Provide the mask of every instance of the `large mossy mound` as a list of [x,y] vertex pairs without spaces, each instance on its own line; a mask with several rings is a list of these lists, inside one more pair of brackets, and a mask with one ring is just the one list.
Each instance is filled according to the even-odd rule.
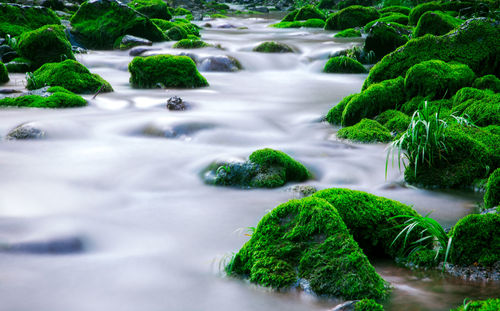
[[457,29],[445,35],[441,36],[426,35],[409,41],[402,47],[387,55],[371,69],[370,73],[363,86],[363,90],[375,83],[400,76],[404,76],[409,68],[416,64],[429,60],[436,59],[448,62],[455,61],[469,66],[477,75],[482,75],[499,72],[500,70],[500,25],[495,21],[483,18],[468,20]]
[[370,29],[375,23],[379,22],[386,23],[396,23],[400,25],[407,25],[408,23],[408,16],[405,15],[400,13],[392,13],[381,17],[375,20],[368,23],[364,26],[364,31],[368,33]]
[[374,256],[390,257],[393,258],[403,255],[402,240],[397,240],[393,246],[390,246],[402,229],[398,226],[404,222],[404,218],[392,218],[396,216],[418,216],[415,210],[405,204],[382,197],[376,196],[365,192],[340,188],[333,188],[319,191],[312,195],[314,197],[324,199],[334,206],[342,218],[351,234],[366,254]]
[[375,54],[375,59],[379,60],[386,55],[392,52],[404,44],[409,40],[408,36],[411,32],[402,25],[396,23],[378,22],[370,27],[365,41],[364,50],[367,51],[373,51]]
[[452,230],[453,240],[452,248],[450,254],[452,263],[460,265],[469,265],[478,264],[484,266],[493,266],[496,262],[500,261],[500,214],[490,214],[480,215],[469,215],[459,220]]
[[5,83],[9,81],[9,78],[7,69],[3,63],[1,61],[0,64],[0,84],[3,83]]
[[69,59],[75,59],[70,42],[67,40],[63,26],[59,25],[46,25],[38,29],[24,33],[20,37],[18,45],[18,52],[20,56],[31,61],[33,67],[37,68],[46,63],[59,62]]
[[75,14],[71,17],[71,24],[75,35],[87,48],[102,49],[112,49],[114,43],[118,38],[127,34],[147,39],[151,41],[156,42],[165,40],[165,35],[150,19],[118,1],[114,0],[91,0],[83,3]]
[[97,74],[93,74],[82,64],[74,60],[68,60],[58,63],[47,63],[34,72],[32,79],[28,80],[27,88],[31,90],[46,86],[60,86],[72,92],[82,94],[93,94],[100,90],[102,92],[109,92],[113,91],[111,85]]
[[423,96],[429,99],[433,99],[448,98],[452,96],[459,90],[464,87],[470,86],[473,82],[475,78],[475,74],[467,65],[456,63],[449,63],[439,60],[430,60],[419,63],[413,66],[407,71],[405,79],[405,89],[408,97]]
[[33,6],[27,6],[9,3],[0,3],[0,37],[4,37],[8,34],[12,37],[16,37],[22,34],[22,33],[37,29],[45,25],[53,25],[55,24],[60,25],[61,22],[54,12],[49,8]]
[[145,57],[135,57],[129,65],[128,68],[131,74],[130,81],[133,87],[140,88],[154,88],[159,86],[163,87],[178,88],[191,88],[208,86],[207,80],[199,73],[193,60],[186,56],[162,55],[156,55]]
[[343,30],[349,28],[360,27],[364,26],[368,23],[380,17],[380,13],[375,9],[371,7],[367,7],[356,5],[340,10],[329,17],[326,21],[325,29],[330,30]]
[[312,290],[318,295],[348,299],[372,298],[377,299],[385,298],[388,293],[387,284],[377,273],[350,234],[339,213],[334,207],[323,199],[308,197],[300,200],[292,200],[278,206],[262,218],[251,238],[233,258],[226,268],[228,275],[249,278],[251,282],[264,286],[279,289],[285,289],[294,286],[300,278],[307,280]]
[[169,20],[173,17],[167,5],[164,1],[160,0],[134,0],[127,4],[130,7],[145,15],[150,18],[156,18],[160,19]]
[[70,108],[86,106],[87,104],[86,100],[81,97],[61,88],[56,87],[54,88],[49,88],[47,93],[51,93],[50,96],[28,95],[24,95],[16,97],[7,97],[0,100],[0,107],[18,107],[41,108]]
[[263,42],[253,49],[254,52],[269,53],[289,53],[293,52],[293,49],[287,45],[283,43],[272,41],[268,41],[270,42]]
[[352,126],[345,127],[341,129],[337,132],[337,137],[340,138],[364,143],[383,142],[387,142],[391,141],[393,137],[388,129],[378,122],[374,120],[368,119],[362,119],[360,122]]
[[498,206],[500,202],[500,168],[497,168],[489,177],[486,186],[484,198],[484,205],[486,209],[492,208]]
[[312,19],[318,19],[325,20],[326,18],[324,14],[320,10],[310,4],[299,9],[296,14],[293,18],[294,21],[300,21]]
[[495,311],[500,310],[500,299],[496,298],[498,299],[490,299],[479,301],[470,301],[459,307],[455,309],[451,310],[452,311]]
[[329,59],[325,65],[323,71],[327,73],[368,73],[367,69],[358,61],[346,56],[341,56],[335,57]]
[[218,163],[210,166],[205,177],[206,182],[216,185],[231,186],[247,188],[249,187],[262,188],[273,188],[282,186],[288,182],[294,181],[301,182],[306,180],[312,176],[305,166],[295,160],[285,153],[281,151],[265,148],[254,152],[249,156],[249,160],[245,162],[240,162]]
[[500,93],[500,79],[498,78],[494,75],[485,75],[485,76],[477,78],[474,82],[472,86],[475,88],[480,89],[488,89],[496,93]]
[[492,125],[500,125],[500,93],[495,93],[489,90],[482,90],[466,87],[458,91],[453,98],[452,107],[451,109],[457,114],[466,117],[477,125],[483,126]]
[[423,14],[420,18],[414,31],[414,37],[420,37],[426,34],[438,35],[443,35],[456,28],[460,26],[464,21],[451,16],[439,11],[430,11]]
[[441,10],[441,6],[439,3],[435,1],[430,1],[432,2],[428,2],[420,4],[414,7],[411,11],[409,15],[409,23],[412,25],[417,25],[418,22],[421,16],[425,13],[429,11],[436,11]]

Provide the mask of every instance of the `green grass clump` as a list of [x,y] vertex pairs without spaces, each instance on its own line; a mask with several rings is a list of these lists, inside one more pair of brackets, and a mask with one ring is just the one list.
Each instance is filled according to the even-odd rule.
[[272,41],[268,41],[270,42],[263,42],[253,49],[254,52],[269,53],[291,53],[294,51],[289,46],[283,43]]
[[334,35],[334,37],[346,38],[353,37],[361,37],[361,32],[357,29],[353,28],[350,28],[343,30]]
[[404,223],[403,216],[418,216],[418,214],[409,206],[399,202],[360,191],[338,188],[332,188],[316,192],[312,197],[321,198],[327,201],[336,208],[346,225],[349,231],[365,253],[370,256],[387,257],[394,258],[403,255],[404,251],[401,247],[404,241],[396,241],[396,247],[391,244],[400,232],[399,225]]
[[440,11],[442,10],[441,6],[438,2],[434,1],[430,2],[428,2],[420,4],[414,7],[411,11],[409,15],[409,23],[412,25],[417,25],[418,22],[421,16],[425,13],[429,11]]
[[500,65],[498,47],[500,35],[500,28],[496,25],[494,21],[486,19],[472,19],[467,21],[459,28],[443,36],[436,36],[428,35],[410,40],[402,47],[387,55],[371,69],[370,73],[363,86],[363,90],[375,83],[400,76],[404,76],[407,70],[414,65],[424,61],[436,59],[448,62],[454,61],[467,65],[479,76],[487,74],[500,72]]
[[9,81],[9,78],[7,69],[3,63],[1,61],[0,63],[0,83],[5,83]]
[[496,298],[498,299],[490,299],[479,301],[464,301],[464,305],[454,309],[450,311],[495,311],[500,310],[500,299]]
[[387,15],[379,18],[368,23],[364,26],[364,30],[367,34],[368,33],[370,29],[374,24],[378,22],[391,23],[395,23],[403,25],[407,25],[408,23],[408,16],[405,15],[400,13],[391,13]]
[[8,34],[13,37],[16,37],[22,34],[22,33],[37,29],[45,25],[59,25],[61,24],[60,20],[52,10],[44,7],[30,6],[26,6],[8,3],[0,3],[0,37],[6,37]]
[[421,16],[414,31],[414,37],[420,37],[426,34],[438,35],[443,35],[456,28],[461,25],[464,21],[451,16],[440,11],[428,11]]
[[208,47],[211,45],[209,44],[208,44],[201,40],[189,39],[182,39],[174,44],[173,47],[174,48],[188,49],[192,49]]
[[467,265],[478,264],[484,266],[491,266],[500,260],[500,214],[492,214],[476,215],[472,214],[465,217],[458,221],[456,225],[452,228],[453,242],[451,253],[451,260],[454,264]]
[[452,110],[457,114],[468,118],[477,125],[483,126],[492,125],[500,125],[500,94],[487,90],[479,90],[474,88],[466,87],[458,91],[453,98],[453,103]]
[[449,98],[455,94],[460,88],[472,85],[475,78],[474,72],[466,65],[455,63],[449,63],[439,60],[430,60],[419,63],[413,66],[407,71],[405,79],[405,89],[409,97],[419,96],[423,96],[429,99]]
[[392,141],[392,136],[389,130],[382,125],[378,122],[374,120],[368,119],[363,119],[356,124],[352,126],[341,128],[337,133],[337,137],[340,138],[364,143],[383,142],[387,142]]
[[342,114],[345,108],[345,107],[352,98],[358,94],[352,94],[345,97],[336,105],[330,109],[325,118],[327,122],[328,122],[333,125],[340,125],[342,120]]
[[329,17],[326,21],[325,30],[342,30],[357,27],[361,27],[374,20],[380,17],[380,13],[375,9],[371,7],[367,7],[356,5],[340,10]]
[[156,18],[160,19],[169,20],[173,17],[167,5],[164,1],[160,0],[134,0],[127,4],[128,6],[145,15],[150,18]]
[[28,80],[27,88],[31,90],[46,86],[60,86],[72,92],[82,94],[91,94],[95,93],[99,90],[102,92],[109,92],[113,91],[111,85],[97,74],[93,74],[82,64],[74,60],[68,60],[58,63],[47,63],[33,73],[33,79]]
[[292,200],[278,206],[262,218],[250,239],[234,256],[226,267],[226,271],[229,275],[249,278],[251,282],[264,286],[279,289],[291,288],[299,278],[306,279],[315,293],[321,296],[340,297],[344,299],[356,299],[369,298],[378,299],[385,298],[388,293],[387,284],[376,272],[358,245],[349,233],[336,208],[324,200],[319,198],[308,197],[300,200]]
[[399,13],[403,14],[407,16],[410,14],[411,10],[411,9],[405,6],[397,5],[393,5],[395,6],[389,6],[379,10],[379,11],[381,14],[388,13]]
[[497,168],[489,177],[486,185],[486,189],[484,197],[484,205],[486,209],[492,208],[499,205],[500,201],[500,168]]
[[354,59],[345,56],[336,57],[330,58],[327,62],[324,67],[323,72],[330,73],[367,73],[368,71],[361,63]]
[[490,74],[491,75],[486,75],[482,77],[477,78],[473,83],[472,87],[479,89],[488,89],[496,93],[500,93],[500,79],[498,78],[494,75]]
[[378,115],[375,119],[377,121],[389,130],[389,131],[399,133],[406,131],[411,120],[411,118],[403,112],[395,110],[387,110],[382,113]]
[[379,60],[399,47],[403,45],[409,40],[407,36],[411,33],[403,25],[392,22],[378,22],[369,28],[368,36],[366,37],[364,49],[366,51],[373,51],[375,54],[375,60]]
[[371,299],[363,299],[355,303],[355,311],[384,311],[384,309],[382,305],[378,304],[375,300]]
[[46,25],[38,29],[24,33],[20,37],[18,47],[18,52],[21,57],[28,59],[32,62],[32,67],[37,68],[46,63],[59,62],[68,59],[75,59],[72,50],[70,42],[67,39],[64,31],[64,27],[60,25]]
[[67,91],[63,93],[61,90],[55,89],[50,96],[46,97],[35,95],[25,95],[17,97],[7,97],[0,100],[0,107],[19,107],[42,108],[71,108],[85,106],[87,105],[87,101],[80,96],[74,94]]
[[199,73],[193,60],[186,56],[162,55],[144,57],[135,57],[129,65],[128,69],[131,74],[130,81],[133,87],[140,88],[153,88],[159,86],[170,88],[191,88],[208,86],[207,80]]
[[112,49],[115,41],[120,37],[127,34],[147,39],[154,42],[164,41],[166,39],[163,33],[148,17],[117,1],[113,0],[104,0],[93,2],[86,1],[82,4],[79,9],[71,18],[71,24],[75,35],[87,48],[100,49]]

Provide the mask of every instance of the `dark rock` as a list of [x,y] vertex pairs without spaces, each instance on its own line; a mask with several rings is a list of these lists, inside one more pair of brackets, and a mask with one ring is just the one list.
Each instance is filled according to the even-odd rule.
[[13,60],[18,57],[19,57],[18,53],[15,51],[10,51],[12,52],[8,52],[4,54],[3,54],[2,58],[2,62],[7,63]]
[[331,311],[355,311],[356,307],[356,302],[357,304],[358,300],[353,300],[355,301],[347,301],[341,304],[330,310]]
[[136,46],[143,45],[151,46],[152,45],[152,41],[142,38],[135,36],[129,35],[125,35],[120,42],[120,49],[125,50]]
[[40,139],[44,137],[46,133],[42,130],[34,126],[34,125],[30,123],[26,123],[18,126],[9,132],[6,137],[7,140],[19,140],[36,139]]
[[375,54],[376,60],[380,60],[384,56],[388,54],[393,51],[400,46],[404,45],[408,40],[408,36],[411,32],[408,30],[390,23],[380,22],[376,22],[370,29],[367,37],[365,43],[364,49],[366,52],[373,51]]
[[199,70],[202,71],[228,72],[233,72],[242,69],[242,67],[238,60],[233,57],[229,56],[210,56],[202,59],[198,66]]
[[146,52],[155,50],[157,50],[153,48],[141,47],[136,47],[134,48],[133,48],[129,51],[129,55],[132,56],[137,56],[141,55]]
[[258,6],[253,9],[253,10],[257,12],[265,13],[269,13],[269,9],[265,6]]
[[5,65],[7,69],[10,73],[22,73],[29,72],[31,69],[32,63],[27,60],[25,60],[17,58],[8,63],[5,64]]
[[167,102],[167,109],[173,111],[183,111],[189,109],[189,105],[182,100],[182,98],[176,96],[172,96],[174,97],[169,98]]
[[210,23],[205,23],[203,26],[203,27],[208,28],[212,28],[212,24]]
[[235,25],[229,24],[220,24],[222,25],[218,25],[217,28],[225,29],[229,29],[238,28]]
[[68,254],[82,252],[84,249],[84,243],[80,238],[76,237],[68,237],[66,238],[62,238],[45,241],[31,242],[26,242],[8,245],[4,250],[15,253],[47,254]]
[[21,93],[21,91],[20,90],[12,89],[0,89],[0,94],[8,94]]

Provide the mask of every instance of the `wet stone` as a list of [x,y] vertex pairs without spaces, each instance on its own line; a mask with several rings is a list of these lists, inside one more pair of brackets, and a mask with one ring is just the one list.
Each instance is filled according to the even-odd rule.
[[7,140],[18,140],[39,139],[45,137],[46,133],[42,130],[29,123],[25,123],[18,126],[9,132],[6,137]]
[[189,105],[185,102],[182,99],[182,98],[176,96],[172,96],[174,97],[169,98],[166,106],[168,110],[175,111],[183,111],[189,109]]

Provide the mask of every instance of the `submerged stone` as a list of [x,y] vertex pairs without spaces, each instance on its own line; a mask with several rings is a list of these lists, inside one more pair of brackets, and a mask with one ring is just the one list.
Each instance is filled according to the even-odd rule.
[[219,56],[211,56],[201,59],[199,63],[198,67],[200,71],[213,72],[233,72],[243,69],[241,64],[235,57],[224,55]]
[[287,45],[283,43],[271,41],[269,42],[263,42],[253,49],[253,51],[257,52],[268,53],[292,53],[293,49]]
[[31,123],[26,123],[18,126],[10,131],[9,132],[6,137],[7,140],[19,140],[36,139],[40,139],[45,137],[45,132]]

